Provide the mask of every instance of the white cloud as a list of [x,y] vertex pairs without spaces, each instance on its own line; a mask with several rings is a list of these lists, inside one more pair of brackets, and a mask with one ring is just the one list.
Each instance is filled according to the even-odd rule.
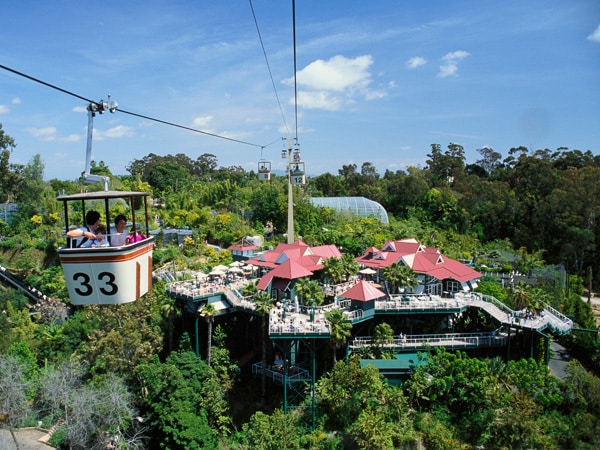
[[52,141],[56,140],[56,133],[57,131],[55,127],[47,127],[43,128],[28,128],[27,131],[33,136],[43,141]]
[[370,74],[367,69],[372,65],[373,61],[371,55],[364,55],[352,59],[337,55],[327,61],[321,60],[316,60],[297,73],[297,80],[298,84],[316,90],[324,90],[341,92],[357,86],[367,86],[370,82]]
[[209,116],[198,116],[193,119],[192,123],[192,127],[201,129],[203,131],[207,131],[207,129],[212,129],[214,120],[213,116],[207,115]]
[[16,97],[12,99],[11,103],[15,105],[21,104],[21,99],[18,97]]
[[406,66],[410,69],[415,69],[426,64],[427,61],[422,57],[418,56],[410,58],[406,63]]
[[[338,110],[344,105],[355,103],[355,97],[360,96],[367,100],[377,99],[388,95],[383,91],[373,91],[369,89],[372,79],[368,69],[374,63],[371,55],[364,55],[353,58],[338,55],[326,60],[319,59],[311,63],[297,73],[297,85],[304,87],[298,94],[298,105],[313,109]],[[285,84],[289,85],[293,84],[293,77],[282,81]]]
[[595,42],[600,43],[600,25],[598,25],[598,27],[586,38],[589,40]]
[[443,63],[440,67],[440,70],[438,74],[439,77],[444,78],[449,76],[456,75],[458,68],[458,62],[464,59],[470,55],[470,53],[463,50],[457,50],[459,51],[450,52],[445,55],[442,59]]
[[455,75],[458,69],[458,68],[457,64],[452,62],[453,63],[446,63],[440,66],[440,70],[438,75],[443,78],[453,75]]
[[105,131],[101,131],[97,129],[94,129],[93,134],[93,138],[97,140],[103,140],[109,138],[116,138],[129,137],[134,135],[134,131],[133,128],[124,126],[120,125],[109,129]]
[[60,139],[61,142],[66,142],[68,143],[77,142],[81,140],[81,136],[82,135],[72,134]]
[[0,114],[6,114],[10,112],[10,110],[7,106],[3,105],[0,105]]
[[338,110],[344,103],[343,97],[335,96],[328,92],[324,91],[299,91],[297,98],[298,105],[308,109],[321,109],[333,111]]
[[462,50],[457,50],[459,51],[450,52],[445,55],[442,59],[445,61],[452,61],[461,60],[471,55],[467,52]]
[[75,112],[79,113],[83,112],[87,112],[87,108],[83,106],[75,106],[77,107],[73,107],[72,111]]

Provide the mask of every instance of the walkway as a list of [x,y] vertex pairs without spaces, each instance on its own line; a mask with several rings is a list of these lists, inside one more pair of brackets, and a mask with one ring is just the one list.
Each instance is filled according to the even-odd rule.
[[[495,319],[502,325],[540,331],[548,329],[557,334],[567,334],[573,329],[573,321],[549,305],[537,316],[526,311],[514,311],[494,297],[475,293],[453,293],[451,298],[434,295],[394,295],[387,299],[374,301],[374,310],[352,309],[349,300],[336,298],[335,302],[329,305],[313,307],[289,303],[285,304],[278,303],[270,312],[269,323],[269,336],[286,338],[299,337],[309,337],[328,338],[331,332],[329,323],[325,317],[325,313],[335,308],[342,310],[348,319],[354,324],[370,319],[376,314],[455,314],[463,312],[470,308],[478,308]],[[234,281],[224,284],[218,281],[207,281],[191,280],[172,283],[169,287],[169,293],[183,300],[196,302],[217,295],[223,295],[233,310],[241,310],[251,313],[256,313],[256,308],[250,297],[244,298],[239,292],[250,281],[242,277],[238,277]]]
[[515,326],[541,331],[548,328],[559,334],[567,334],[573,329],[573,321],[549,305],[545,305],[544,310],[538,315],[531,314],[525,311],[516,311],[509,308],[494,297],[475,293],[455,293],[452,298],[445,298],[434,295],[402,295],[392,296],[390,300],[375,301],[375,313],[395,312],[412,314],[422,312],[452,313],[465,310],[470,307],[475,307],[481,309],[504,325]]
[[348,342],[348,347],[350,351],[357,351],[363,348],[377,347],[391,351],[419,351],[426,350],[430,347],[444,347],[450,350],[489,347],[502,347],[507,345],[508,335],[494,331],[493,332],[471,333],[450,333],[422,335],[410,335],[394,336],[392,340],[383,344],[376,341],[370,337],[358,337],[353,339]]

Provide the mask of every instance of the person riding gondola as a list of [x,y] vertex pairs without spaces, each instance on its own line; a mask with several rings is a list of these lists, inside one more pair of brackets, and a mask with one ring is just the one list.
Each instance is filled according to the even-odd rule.
[[66,235],[70,240],[71,248],[86,248],[91,247],[96,238],[96,230],[99,225],[100,213],[94,210],[91,210],[86,213],[85,225],[82,227],[67,231]]

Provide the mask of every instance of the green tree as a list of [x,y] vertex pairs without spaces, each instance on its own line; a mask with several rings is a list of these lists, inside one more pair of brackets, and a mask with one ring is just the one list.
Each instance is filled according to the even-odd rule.
[[408,266],[402,263],[394,263],[383,269],[383,277],[391,286],[392,293],[398,293],[400,289],[404,287],[411,291],[419,284],[415,272]]
[[281,409],[276,409],[272,414],[268,415],[260,411],[253,414],[249,421],[243,425],[242,442],[249,448],[264,450],[297,449],[305,448],[302,444],[302,437],[305,433],[304,429],[298,425],[296,415],[291,413],[286,415]]
[[[331,430],[342,430],[348,433],[358,448],[400,448],[415,440],[416,436],[410,417],[410,409],[406,398],[400,390],[387,384],[374,365],[360,366],[360,359],[358,355],[352,355],[347,362],[339,361],[331,371],[323,376],[317,383],[318,405],[327,420],[325,426]],[[369,445],[381,445],[375,447]]]
[[[144,401],[148,410],[148,420],[158,433],[158,438],[164,448],[182,448],[193,449],[216,448],[218,427],[212,428],[210,424],[209,412],[202,406],[209,402],[213,403],[222,402],[222,398],[204,390],[208,385],[209,369],[207,364],[190,351],[179,351],[171,354],[162,364],[156,355],[151,362],[140,364],[136,369],[136,373],[142,381],[145,394]],[[214,416],[212,420],[219,420]],[[203,397],[210,394],[209,398]]]
[[161,162],[152,166],[148,172],[147,179],[148,183],[158,192],[161,193],[170,189],[176,192],[180,189],[185,189],[190,177],[189,169],[181,166],[174,162]]
[[0,155],[0,201],[3,203],[9,201],[14,201],[15,196],[19,191],[21,179],[20,172],[20,167],[10,164],[9,160],[11,152],[6,147],[10,144],[7,144],[7,139],[12,141],[12,138],[7,137],[0,128]]
[[207,336],[206,363],[210,368],[211,357],[212,335],[212,328],[214,321],[214,317],[217,311],[213,305],[208,303],[203,306],[199,313],[207,322],[208,325],[207,330]]
[[323,264],[322,272],[324,277],[329,280],[334,284],[339,284],[344,280],[345,274],[343,263],[340,258],[331,257],[325,260]]
[[[259,291],[254,297],[253,301],[256,306],[256,311],[261,317],[261,368],[266,369],[267,365],[268,332],[267,327],[269,318],[269,314],[274,305],[274,300],[266,291]],[[264,406],[266,399],[266,373],[264,369],[261,372],[261,402]]]
[[323,304],[325,296],[320,283],[314,280],[310,280],[308,277],[304,277],[297,280],[294,285],[294,290],[301,299],[304,306],[314,305],[318,306]]
[[375,342],[375,345],[381,350],[384,346],[393,342],[393,331],[392,327],[388,324],[383,322],[376,325],[374,329],[373,337]]
[[333,366],[335,366],[337,359],[336,351],[346,343],[352,332],[352,324],[348,321],[343,313],[341,309],[333,309],[325,313],[325,318],[329,323],[331,330],[329,339],[333,358]]

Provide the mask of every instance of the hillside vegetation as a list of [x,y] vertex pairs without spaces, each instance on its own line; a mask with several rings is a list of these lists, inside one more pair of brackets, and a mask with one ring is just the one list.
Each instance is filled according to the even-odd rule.
[[[235,338],[259,342],[260,324],[242,324],[239,317],[214,323],[210,362],[196,354],[181,312],[160,281],[143,299],[123,306],[74,308],[65,322],[53,310],[69,302],[55,249],[64,244],[64,221],[55,195],[97,188],[66,180],[43,180],[44,164],[39,156],[23,166],[9,163],[14,141],[0,129],[0,203],[16,202],[20,209],[8,220],[0,220],[0,264],[53,300],[41,310],[15,290],[0,287],[0,426],[12,430],[41,422],[44,428],[57,427],[50,443],[78,448],[199,448],[264,449],[416,448],[424,444],[428,449],[489,448],[596,448],[600,446],[600,381],[591,373],[600,363],[598,344],[593,333],[572,334],[563,341],[581,360],[570,363],[566,380],[551,376],[540,355],[513,361],[437,351],[401,386],[390,386],[371,365],[363,369],[354,357],[323,369],[315,393],[317,413],[316,429],[308,431],[299,411],[283,414],[280,387],[273,386],[266,401],[261,401],[256,381],[239,376]],[[426,167],[379,174],[371,163],[344,165],[337,173],[311,176],[306,187],[295,189],[295,232],[309,245],[334,244],[352,257],[392,239],[415,238],[453,258],[473,262],[480,270],[533,272],[542,267],[562,265],[568,275],[564,281],[539,278],[535,294],[575,319],[577,327],[595,329],[591,306],[581,299],[585,289],[596,288],[600,242],[600,158],[589,151],[510,149],[506,158],[489,148],[479,149],[481,159],[467,165],[462,147],[452,143],[444,150],[437,143],[430,147]],[[287,226],[287,178],[274,175],[268,184],[239,167],[218,167],[217,157],[205,153],[194,160],[182,154],[160,156],[153,153],[128,165],[128,175],[115,176],[103,161],[92,163],[92,173],[111,176],[111,188],[153,192],[155,227],[189,228],[193,233],[180,245],[167,245],[158,234],[153,266],[204,271],[232,260],[229,251],[217,251],[206,242],[225,248],[246,236],[262,235],[268,247],[283,241]],[[361,218],[311,206],[309,196],[363,196],[383,204],[391,220],[387,227],[374,217]],[[510,303],[514,294],[485,276],[480,289]],[[110,214],[129,213],[126,204],[115,204]],[[203,319],[199,333],[205,333],[213,323]],[[71,219],[82,222],[81,212],[73,209]]]

